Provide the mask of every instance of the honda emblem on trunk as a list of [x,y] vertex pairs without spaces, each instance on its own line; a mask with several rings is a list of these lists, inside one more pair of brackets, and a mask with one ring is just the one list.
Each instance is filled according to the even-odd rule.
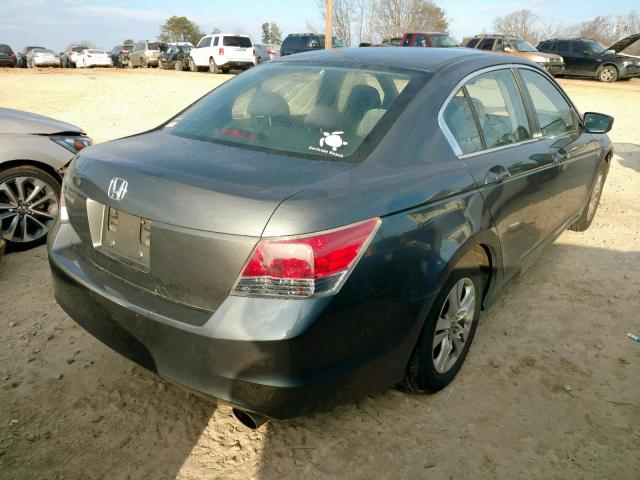
[[107,194],[110,199],[117,201],[119,201],[123,199],[127,192],[128,182],[122,178],[114,177],[110,182]]

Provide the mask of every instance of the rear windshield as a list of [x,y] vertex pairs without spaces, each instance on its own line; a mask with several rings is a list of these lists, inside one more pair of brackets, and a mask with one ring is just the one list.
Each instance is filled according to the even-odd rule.
[[249,48],[253,47],[250,38],[246,37],[236,36],[223,36],[223,46],[238,47]]
[[384,135],[397,116],[430,76],[426,73],[410,71],[381,71],[309,64],[274,64],[252,70],[224,84],[196,103],[166,125],[165,130],[171,133],[192,138],[315,159],[345,161],[362,161]]
[[152,42],[148,43],[148,50],[159,50],[159,43],[157,42]]
[[455,47],[459,46],[459,42],[454,38],[446,34],[430,34],[431,45],[434,47]]
[[105,52],[101,50],[89,49],[91,50],[87,50],[88,53],[93,54],[104,54]]
[[80,52],[88,48],[89,47],[83,46],[76,46],[78,47],[73,47],[72,50],[74,52]]
[[0,53],[4,53],[9,54],[13,53],[11,48],[8,45],[0,44]]
[[40,53],[51,54],[55,54],[55,52],[49,49],[38,48],[33,50],[34,53]]

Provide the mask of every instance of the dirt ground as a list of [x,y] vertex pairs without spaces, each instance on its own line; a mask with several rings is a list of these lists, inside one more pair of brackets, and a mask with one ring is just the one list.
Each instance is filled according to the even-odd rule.
[[[640,137],[636,118],[640,103],[640,79],[608,85],[592,81],[566,80],[560,81],[582,111],[603,111],[617,117],[612,135],[617,151],[594,225],[585,233],[566,232],[508,291],[496,305],[482,316],[475,341],[463,370],[450,387],[433,396],[410,395],[392,388],[324,412],[290,421],[269,423],[258,431],[249,431],[234,420],[228,406],[212,404],[148,374],[106,347],[78,327],[54,302],[45,248],[7,254],[0,266],[0,479],[142,479],[277,478],[580,479],[637,479],[640,471],[640,346],[625,335],[630,330],[640,334]],[[0,69],[0,106],[29,110],[78,124],[98,143],[154,127],[228,77],[163,71],[13,71]]]

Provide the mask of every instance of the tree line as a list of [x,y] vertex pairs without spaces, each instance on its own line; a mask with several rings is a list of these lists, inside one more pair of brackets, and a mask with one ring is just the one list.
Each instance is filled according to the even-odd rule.
[[[536,45],[539,41],[556,38],[585,38],[597,40],[607,47],[625,37],[640,31],[640,17],[635,10],[623,15],[598,16],[590,20],[571,25],[550,21],[546,21],[530,10],[524,9],[494,19],[493,26],[496,33],[518,36]],[[637,43],[624,52],[631,54],[640,54],[640,45]]]

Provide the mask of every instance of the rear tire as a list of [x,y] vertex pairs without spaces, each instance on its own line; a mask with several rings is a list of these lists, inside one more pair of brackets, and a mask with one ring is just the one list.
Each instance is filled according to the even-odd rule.
[[618,71],[616,67],[612,65],[603,65],[598,69],[597,74],[598,79],[602,82],[609,83],[613,83],[617,80],[619,76]]
[[213,58],[210,58],[209,61],[209,69],[210,73],[217,74],[221,73],[221,69],[218,67]]
[[174,69],[177,71],[182,71],[184,70],[184,66],[182,60],[176,60],[176,62],[174,64]]
[[189,70],[192,72],[197,72],[198,70],[198,68],[193,59],[189,59]]
[[594,219],[600,200],[608,172],[609,165],[607,161],[603,161],[600,167],[590,194],[589,199],[582,212],[580,217],[569,227],[570,230],[578,232],[582,232],[588,229]]
[[429,312],[416,346],[408,365],[404,386],[411,391],[417,393],[437,392],[445,387],[455,378],[466,358],[476,330],[480,313],[484,288],[483,274],[478,265],[463,268],[460,264],[454,269],[438,294]]

